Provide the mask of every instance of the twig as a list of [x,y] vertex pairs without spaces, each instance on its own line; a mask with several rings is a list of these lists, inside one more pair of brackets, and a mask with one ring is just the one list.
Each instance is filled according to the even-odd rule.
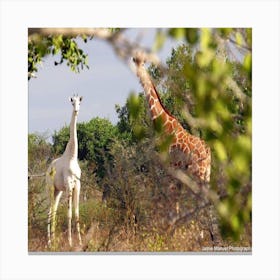
[[43,174],[34,174],[28,175],[28,180],[30,180],[34,177],[44,177],[45,175],[45,173],[41,173]]
[[247,46],[242,44],[238,44],[236,41],[231,38],[228,38],[228,42],[229,41],[234,44],[238,47],[246,50],[251,52],[253,50],[251,48]]
[[202,205],[198,206],[193,209],[189,211],[187,211],[182,214],[176,219],[173,221],[172,225],[173,227],[177,226],[181,223],[185,223],[194,215],[200,210],[201,210],[208,207],[209,206],[213,205],[211,201],[205,201]]
[[250,102],[250,97],[249,97],[245,94],[244,93],[240,88],[236,82],[237,81],[234,81],[232,77],[228,77],[226,80],[226,83],[230,89],[232,89],[234,95],[238,98],[243,102],[247,104]]

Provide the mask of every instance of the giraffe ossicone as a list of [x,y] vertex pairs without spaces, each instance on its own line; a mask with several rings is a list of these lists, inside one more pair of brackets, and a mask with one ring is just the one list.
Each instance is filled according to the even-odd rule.
[[70,125],[70,137],[65,150],[62,156],[52,161],[46,173],[46,183],[50,196],[51,204],[48,215],[48,225],[47,229],[48,235],[48,244],[51,248],[55,236],[56,216],[58,205],[63,192],[68,193],[68,241],[70,246],[72,246],[72,235],[71,231],[72,215],[72,201],[73,201],[78,239],[81,246],[81,240],[79,218],[79,199],[81,183],[80,185],[81,170],[78,161],[78,150],[77,127],[77,118],[80,108],[80,104],[83,98],[75,95],[69,98],[70,102],[72,103],[73,109]]

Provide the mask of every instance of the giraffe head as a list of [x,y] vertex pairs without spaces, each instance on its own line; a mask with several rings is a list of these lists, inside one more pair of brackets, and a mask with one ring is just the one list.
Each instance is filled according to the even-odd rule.
[[69,98],[69,99],[73,106],[73,109],[76,115],[78,114],[80,108],[80,104],[83,98],[82,96],[80,97],[77,95],[72,95],[74,96]]
[[146,61],[144,53],[140,51],[136,51],[133,57],[133,62],[138,66],[143,66]]

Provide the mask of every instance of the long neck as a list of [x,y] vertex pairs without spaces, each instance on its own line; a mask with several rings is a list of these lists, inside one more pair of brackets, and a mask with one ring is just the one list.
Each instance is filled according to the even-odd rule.
[[168,125],[167,122],[171,122],[176,121],[174,117],[166,110],[162,104],[158,93],[155,86],[154,85],[149,74],[145,68],[144,65],[138,64],[137,67],[137,74],[144,89],[146,97],[147,98],[151,114],[152,119],[153,121],[158,118],[160,117],[163,123],[164,128],[167,132],[171,132],[173,130],[173,126]]
[[65,150],[64,155],[68,156],[69,158],[76,159],[78,155],[78,146],[77,131],[76,127],[77,119],[77,113],[76,115],[74,109],[73,111],[70,124],[70,138],[68,142]]
[[156,89],[147,71],[143,65],[138,65],[137,70],[137,74],[144,89],[144,90],[149,106],[152,119],[153,120],[158,119],[156,118],[162,117],[163,121],[164,121],[168,118],[172,117],[173,118],[166,110],[163,106],[160,100],[160,98]]

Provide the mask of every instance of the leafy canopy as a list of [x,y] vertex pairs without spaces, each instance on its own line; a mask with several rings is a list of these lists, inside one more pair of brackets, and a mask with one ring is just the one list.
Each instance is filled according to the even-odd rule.
[[[67,37],[62,35],[54,36],[49,36],[45,37],[39,35],[28,42],[28,79],[35,75],[38,70],[38,64],[41,64],[45,56],[50,55],[56,56],[60,59],[54,62],[54,65],[60,65],[65,61],[72,71],[78,72],[85,67],[89,69],[88,62],[88,57],[83,50],[78,47],[77,41],[75,38]],[[83,37],[84,42],[87,42],[87,37]]]

